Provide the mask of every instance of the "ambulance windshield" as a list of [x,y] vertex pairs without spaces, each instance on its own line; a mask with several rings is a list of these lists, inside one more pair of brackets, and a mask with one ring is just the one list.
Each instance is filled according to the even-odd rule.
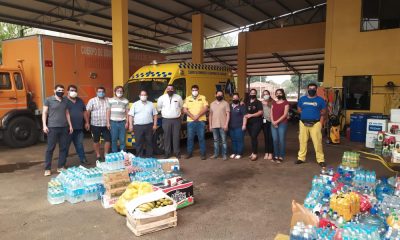
[[130,102],[134,102],[138,100],[139,100],[139,95],[141,90],[146,90],[148,93],[148,101],[156,102],[161,95],[163,95],[166,88],[169,82],[169,78],[144,78],[142,79],[135,79],[128,82],[125,86],[125,96],[129,101]]

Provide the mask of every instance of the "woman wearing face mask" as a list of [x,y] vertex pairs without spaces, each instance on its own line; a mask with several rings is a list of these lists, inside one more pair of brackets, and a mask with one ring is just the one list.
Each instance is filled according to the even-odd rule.
[[285,93],[283,89],[276,89],[275,94],[277,101],[272,104],[271,111],[271,124],[272,122],[271,131],[273,140],[274,154],[274,161],[281,164],[284,159],[285,155],[285,142],[287,127],[287,120],[289,108],[289,104],[286,98]]
[[262,122],[263,108],[262,104],[257,98],[257,92],[255,89],[251,89],[250,92],[249,99],[250,99],[247,104],[247,113],[245,116],[247,123],[247,127],[251,140],[252,153],[249,157],[251,161],[256,161],[257,159],[258,145],[258,139],[257,139],[262,127]]
[[231,159],[239,159],[242,157],[244,149],[244,131],[246,128],[246,118],[244,118],[246,111],[246,107],[240,104],[240,98],[238,93],[234,93],[232,97],[232,103],[230,107],[229,134],[231,138],[232,142],[232,153],[230,156]]
[[269,91],[264,89],[263,94],[263,98],[262,102],[263,108],[263,127],[262,127],[264,135],[265,147],[265,154],[264,159],[267,160],[273,160],[273,143],[271,131],[271,115],[270,117],[271,112],[271,108],[274,101],[271,97]]

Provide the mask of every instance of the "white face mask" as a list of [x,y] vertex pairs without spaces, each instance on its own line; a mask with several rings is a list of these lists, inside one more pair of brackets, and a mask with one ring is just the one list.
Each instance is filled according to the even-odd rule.
[[192,91],[192,95],[195,97],[199,96],[198,95],[198,91]]
[[69,96],[72,98],[76,98],[78,94],[79,93],[75,92],[71,91],[70,93],[69,91]]
[[120,98],[123,96],[123,93],[116,93],[116,95],[119,99]]
[[263,99],[264,97],[264,100],[269,100],[270,98],[270,96],[268,95],[264,95]]
[[147,101],[147,96],[140,96],[140,100],[144,102]]

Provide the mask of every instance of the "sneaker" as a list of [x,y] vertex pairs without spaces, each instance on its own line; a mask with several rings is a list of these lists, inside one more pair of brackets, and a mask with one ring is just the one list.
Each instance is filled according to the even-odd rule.
[[319,163],[318,163],[321,168],[325,168],[326,167],[326,163],[325,162],[321,162]]
[[233,159],[237,156],[235,154],[231,154],[230,157],[230,159]]
[[192,154],[190,153],[191,154],[187,154],[185,157],[185,159],[189,159],[192,158]]
[[181,155],[179,154],[177,154],[174,156],[178,159],[182,158],[181,157]]
[[51,176],[51,170],[45,170],[44,175],[45,176]]
[[60,167],[62,168],[57,168],[57,172],[60,173],[61,173],[61,172],[66,170],[65,167]]
[[228,160],[227,156],[225,154],[222,158],[223,162],[224,161]]
[[83,164],[86,165],[84,164],[88,164],[90,163],[86,160],[88,159],[84,159],[80,161],[82,165]]
[[201,155],[201,160],[206,160],[206,155]]
[[236,154],[235,159],[241,159],[242,156],[241,155],[237,155]]
[[212,155],[212,156],[208,158],[212,159],[217,159],[219,157],[216,155]]
[[297,164],[303,164],[305,162],[301,160],[298,160],[294,163]]

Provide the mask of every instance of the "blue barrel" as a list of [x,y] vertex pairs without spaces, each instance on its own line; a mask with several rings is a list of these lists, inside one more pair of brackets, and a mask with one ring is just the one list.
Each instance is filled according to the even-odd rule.
[[388,119],[388,115],[383,115],[379,113],[354,113],[350,115],[350,141],[357,142],[365,142],[367,129],[366,131],[367,124],[367,120],[372,118],[373,119]]

